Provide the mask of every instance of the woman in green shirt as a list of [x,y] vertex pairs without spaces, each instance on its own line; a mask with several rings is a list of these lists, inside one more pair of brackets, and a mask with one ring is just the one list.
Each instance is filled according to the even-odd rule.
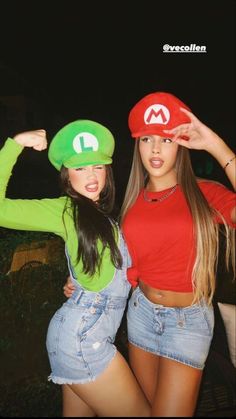
[[5,198],[5,193],[12,169],[24,147],[31,147],[38,151],[46,149],[47,145],[46,134],[44,130],[29,131],[16,135],[13,139],[9,138],[0,151],[0,226],[13,229],[52,232],[62,237],[65,242],[69,270],[76,289],[72,297],[59,308],[50,321],[47,336],[47,348],[51,369],[50,380],[63,386],[63,416],[148,416],[150,411],[148,404],[128,365],[113,343],[124,312],[130,287],[126,277],[126,271],[129,264],[129,255],[124,241],[117,225],[112,217],[114,198],[114,186],[111,165],[114,148],[114,138],[109,130],[96,122],[88,120],[77,120],[63,127],[52,140],[49,149],[49,160],[60,173],[64,196],[53,199],[14,200]]

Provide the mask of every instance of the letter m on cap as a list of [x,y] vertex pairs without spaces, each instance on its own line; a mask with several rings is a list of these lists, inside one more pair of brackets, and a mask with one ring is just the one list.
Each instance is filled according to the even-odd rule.
[[163,105],[159,104],[157,104],[150,106],[145,112],[144,119],[146,124],[167,124],[170,118],[170,113],[168,109]]

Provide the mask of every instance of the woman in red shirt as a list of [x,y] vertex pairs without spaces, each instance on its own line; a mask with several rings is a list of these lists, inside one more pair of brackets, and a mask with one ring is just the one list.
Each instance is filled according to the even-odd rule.
[[135,142],[133,162],[122,210],[122,226],[133,264],[128,270],[128,278],[134,288],[129,302],[127,318],[130,364],[145,394],[152,406],[152,416],[192,416],[195,409],[202,373],[213,335],[214,319],[213,308],[211,303],[215,288],[215,273],[217,261],[219,225],[224,226],[227,233],[227,255],[230,248],[230,232],[236,223],[235,194],[219,183],[196,178],[193,172],[188,149],[205,150],[215,158],[225,171],[235,190],[236,184],[235,155],[221,138],[197,119],[186,105],[173,95],[162,92],[156,92],[143,97],[132,109],[129,115],[129,127]]
[[[236,221],[235,193],[219,183],[196,178],[191,165],[189,149],[204,150],[212,155],[223,168],[234,189],[236,188],[236,162],[234,153],[220,137],[197,119],[186,105],[172,94],[161,92],[155,92],[144,97],[133,107],[129,115],[129,127],[135,142],[133,161],[121,214],[122,229],[127,243],[132,261],[128,270],[128,278],[134,289],[128,304],[127,318],[130,365],[152,407],[152,416],[159,417],[193,416],[197,400],[203,370],[213,336],[214,320],[212,301],[215,289],[215,279],[218,254],[219,228],[226,230],[226,262],[229,263],[232,231]],[[72,288],[68,282],[63,292],[70,297]]]

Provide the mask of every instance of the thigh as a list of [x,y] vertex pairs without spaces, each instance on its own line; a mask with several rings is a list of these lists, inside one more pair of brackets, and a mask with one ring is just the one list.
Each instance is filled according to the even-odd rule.
[[184,364],[164,357],[160,357],[159,364],[158,379],[156,385],[155,395],[152,407],[152,416],[159,417],[193,416],[197,400],[202,374],[202,370],[188,366]]
[[74,392],[68,385],[62,385],[63,403],[63,417],[94,417],[96,416],[94,411],[75,393]]
[[97,416],[130,417],[146,417],[150,416],[150,407],[142,391],[130,369],[127,363],[120,353],[118,351],[106,369],[95,381],[83,384],[76,384],[70,385],[74,392],[80,396],[83,401],[93,409]]
[[130,343],[128,344],[129,352],[129,362],[133,372],[143,391],[152,406],[152,404],[154,399],[157,382],[158,375],[159,361],[159,356],[152,353],[146,351]]

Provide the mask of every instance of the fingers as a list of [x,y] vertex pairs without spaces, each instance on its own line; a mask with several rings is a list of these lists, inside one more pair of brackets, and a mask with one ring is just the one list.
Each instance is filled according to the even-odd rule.
[[74,291],[75,290],[75,286],[71,283],[67,283],[69,284],[65,284],[63,287],[64,292],[65,290],[69,290]]
[[67,285],[63,286],[63,292],[66,297],[69,298],[72,296],[73,292],[75,289],[74,285],[71,284],[71,286]]
[[75,289],[75,285],[73,284],[70,276],[68,276],[66,280],[66,284],[63,287],[63,292],[66,297],[69,298],[71,297]]
[[187,109],[180,107],[180,110],[187,115],[190,119],[190,121],[194,123],[195,122],[199,122],[199,120],[192,112],[187,110]]
[[172,134],[173,136],[172,141],[175,142],[180,139],[186,137],[185,141],[189,139],[189,136],[190,124],[182,124],[170,130],[163,130],[164,132],[168,134]]
[[33,141],[35,144],[33,145],[33,149],[38,150],[36,151],[41,151],[47,148],[47,144],[46,131],[42,129],[38,130],[36,130],[33,137]]
[[175,141],[176,143],[189,149],[193,147],[190,146],[190,141],[189,143],[188,139],[183,139],[177,138]]
[[41,140],[36,143],[33,147],[33,149],[35,149],[37,151],[42,151],[46,149],[47,147],[47,141],[45,137],[44,139],[42,138]]
[[189,111],[184,108],[180,107],[180,110],[188,116],[190,120],[189,123],[181,124],[170,130],[163,130],[165,133],[174,135],[174,138],[173,136],[172,141],[176,141],[176,140],[181,138],[182,137],[187,137],[186,140],[188,139],[188,134],[190,130],[195,129],[201,124],[197,117],[190,111]]

